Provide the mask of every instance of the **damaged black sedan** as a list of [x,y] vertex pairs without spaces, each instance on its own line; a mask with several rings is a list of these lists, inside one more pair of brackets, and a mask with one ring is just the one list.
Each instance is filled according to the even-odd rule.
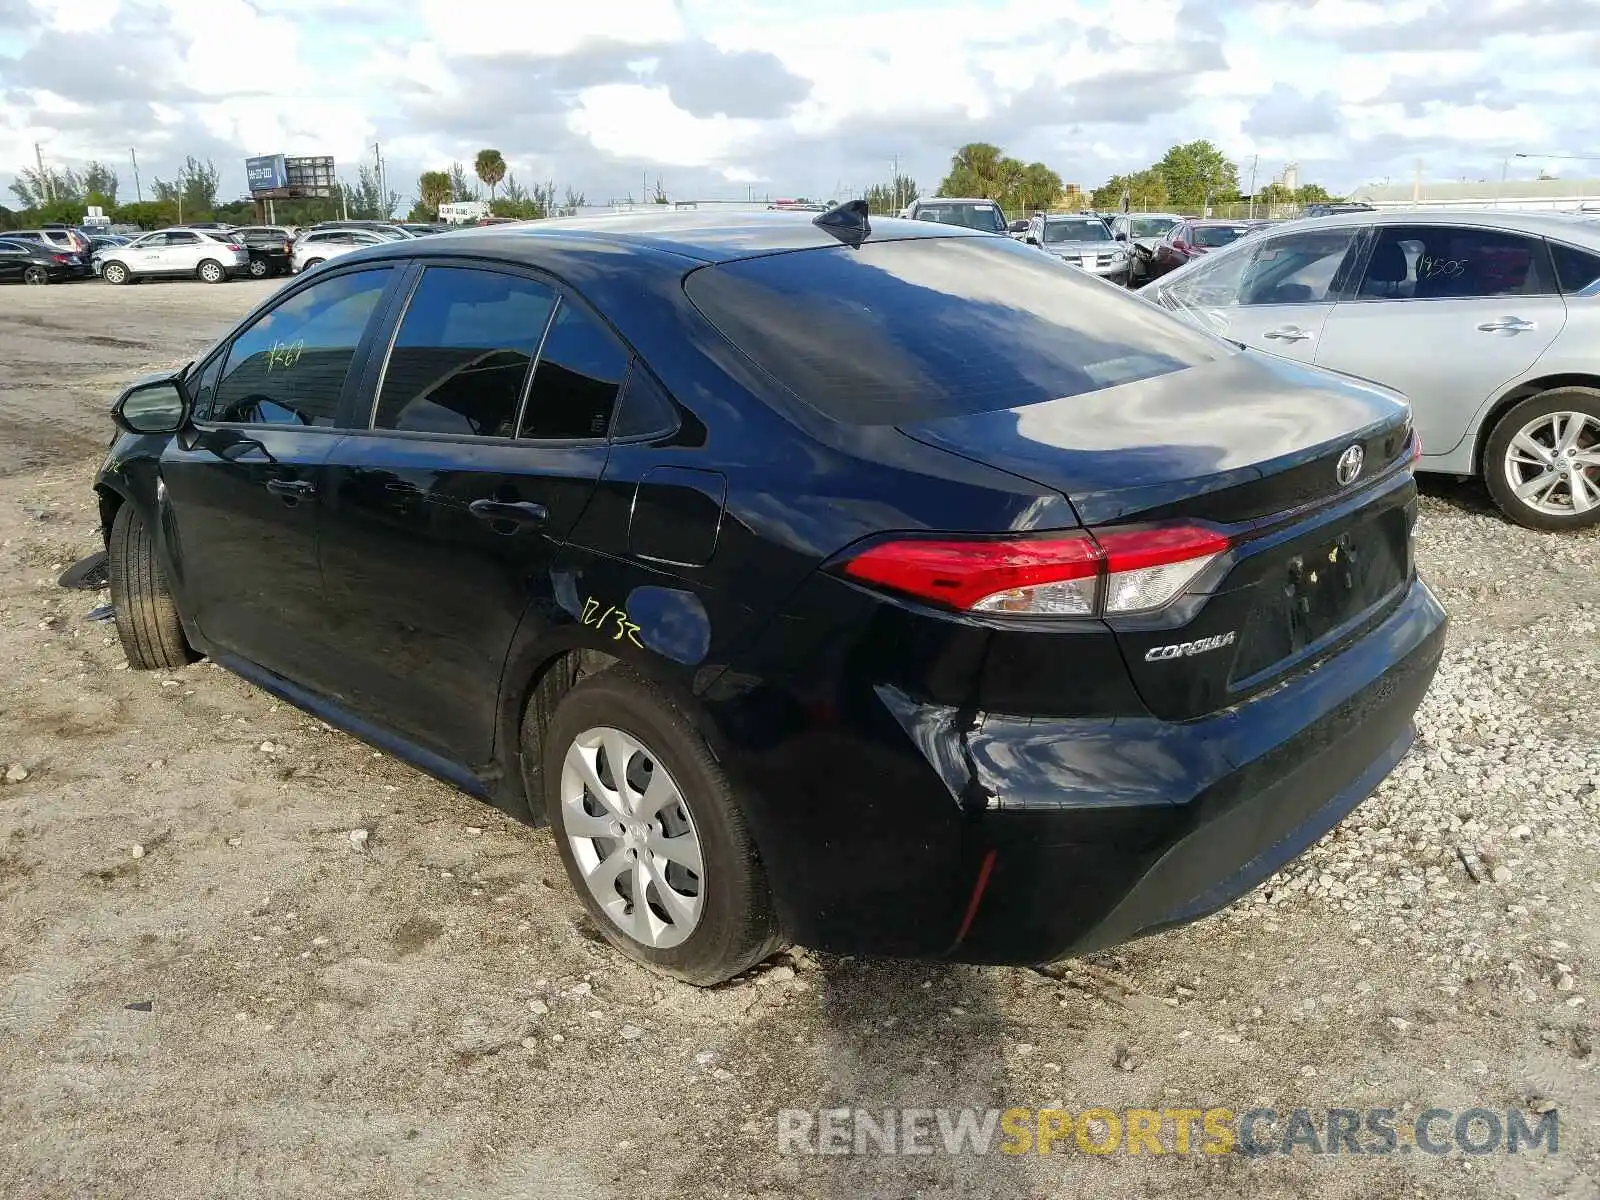
[[699,985],[729,978],[790,938],[824,950],[987,962],[1043,962],[1214,912],[1305,849],[1371,792],[1411,745],[1413,715],[1436,669],[1447,619],[1413,565],[1415,436],[1396,395],[1237,348],[1010,239],[928,222],[872,221],[852,205],[824,214],[645,214],[489,228],[362,249],[290,283],[181,373],[132,386],[115,405],[119,433],[97,481],[117,626],[132,666],[170,669],[201,655],[446,781],[551,829],[578,897],[614,944],[632,957]]

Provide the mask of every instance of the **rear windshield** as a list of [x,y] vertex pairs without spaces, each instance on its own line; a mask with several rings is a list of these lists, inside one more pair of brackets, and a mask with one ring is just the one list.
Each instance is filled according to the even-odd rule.
[[1049,221],[1044,224],[1043,239],[1046,244],[1113,240],[1107,227],[1099,218],[1081,220],[1063,221]]
[[1230,244],[1249,231],[1250,226],[1197,226],[1194,232],[1194,240],[1197,245],[1208,248],[1217,248]]
[[1203,364],[1231,352],[1226,344],[1142,300],[1010,239],[953,237],[893,241],[769,255],[698,269],[684,283],[691,301],[741,349],[795,395],[834,420],[857,424],[895,424],[999,410],[1098,390]]
[[1003,214],[996,205],[990,204],[933,202],[919,205],[915,215],[918,220],[947,224],[988,232],[1005,232],[1007,227]]

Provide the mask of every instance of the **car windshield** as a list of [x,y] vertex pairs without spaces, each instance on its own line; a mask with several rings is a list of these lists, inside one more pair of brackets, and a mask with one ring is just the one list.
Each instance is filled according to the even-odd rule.
[[1194,241],[1196,245],[1207,248],[1216,248],[1230,244],[1249,231],[1250,226],[1200,226],[1195,228]]
[[911,238],[738,260],[695,270],[684,283],[689,298],[729,339],[799,399],[832,419],[858,425],[898,424],[1008,409],[1099,390],[1182,370],[1229,353],[1229,347],[1134,294],[1118,292],[1010,238]]
[[932,204],[920,207],[917,211],[917,219],[953,225],[988,232],[1005,232],[1007,227],[1003,215],[994,204]]
[[1109,231],[1103,222],[1097,219],[1081,219],[1083,220],[1049,221],[1045,224],[1043,240],[1045,244],[1076,242],[1096,242],[1112,240]]
[[1135,238],[1152,238],[1165,236],[1178,222],[1172,218],[1131,218],[1130,222],[1131,236]]

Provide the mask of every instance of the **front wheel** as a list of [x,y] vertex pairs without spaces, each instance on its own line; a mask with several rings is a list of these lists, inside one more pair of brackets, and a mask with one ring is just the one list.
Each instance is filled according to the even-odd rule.
[[115,515],[109,537],[107,566],[116,626],[129,666],[141,670],[178,668],[194,660],[149,531],[133,504],[125,502]]
[[25,270],[24,279],[26,284],[39,286],[46,285],[51,282],[48,271],[41,266],[30,266]]
[[738,974],[776,950],[780,933],[762,865],[730,783],[695,727],[661,689],[619,666],[582,680],[559,702],[540,748],[528,745],[540,722],[525,722],[524,758],[543,750],[541,780],[550,827],[573,887],[606,939],[629,957],[686,982],[707,987]]
[[1600,389],[1574,386],[1551,389],[1518,403],[1498,421],[1490,435],[1484,453],[1484,479],[1496,503],[1510,519],[1529,528],[1556,531],[1587,527],[1600,522]]
[[102,269],[102,278],[109,284],[119,285],[127,283],[129,279],[129,273],[126,267],[119,262],[111,262],[105,264]]
[[205,260],[198,266],[198,276],[204,282],[210,284],[218,284],[225,281],[227,277],[226,272],[221,264],[213,260]]

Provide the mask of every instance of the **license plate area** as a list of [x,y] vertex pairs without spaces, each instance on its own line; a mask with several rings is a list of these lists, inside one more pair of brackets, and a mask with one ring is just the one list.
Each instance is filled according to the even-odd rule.
[[1393,508],[1357,521],[1303,545],[1286,549],[1251,589],[1255,593],[1230,674],[1230,688],[1246,688],[1287,660],[1296,659],[1360,625],[1362,618],[1398,595],[1408,575],[1409,537],[1403,509]]

